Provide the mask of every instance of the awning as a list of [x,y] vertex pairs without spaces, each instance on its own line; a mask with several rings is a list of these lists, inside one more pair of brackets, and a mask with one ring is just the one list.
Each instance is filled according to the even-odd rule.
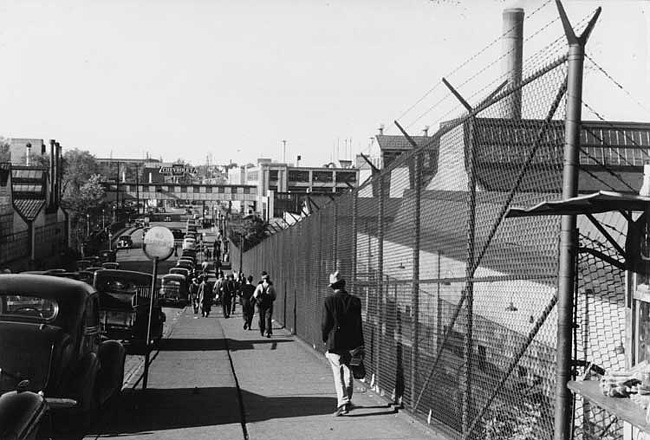
[[650,197],[631,193],[623,193],[608,191],[599,191],[599,192],[558,201],[546,201],[529,208],[520,208],[516,207],[510,208],[505,215],[510,218],[517,217],[539,216],[554,215],[567,215],[594,214],[612,211],[644,211],[650,208]]

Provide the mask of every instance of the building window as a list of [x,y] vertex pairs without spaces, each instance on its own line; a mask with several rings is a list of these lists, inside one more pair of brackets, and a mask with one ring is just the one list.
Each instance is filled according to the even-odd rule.
[[269,180],[272,181],[277,181],[278,179],[278,170],[270,170],[269,173]]
[[352,184],[356,183],[356,173],[354,172],[344,171],[340,171],[336,173],[336,179],[337,183],[344,183],[346,182]]
[[243,194],[250,194],[250,187],[243,187]]
[[212,193],[212,188],[211,186],[207,186],[205,189],[206,191],[204,192],[208,193]]
[[221,186],[219,186],[218,189],[218,193],[225,193],[225,187]]
[[329,183],[333,182],[333,173],[330,171],[314,171],[313,173],[313,177],[312,181],[315,183]]
[[148,191],[151,192],[155,192],[155,186],[153,185],[149,185],[148,187]]
[[200,191],[200,187],[196,186],[191,187],[193,188],[193,193],[199,193]]
[[180,192],[183,193],[187,193],[187,187],[183,186],[178,187],[180,188]]
[[257,181],[258,179],[258,171],[249,171],[247,175],[247,181]]
[[299,170],[289,170],[288,175],[288,181],[291,182],[303,182],[308,183],[309,181],[309,171]]

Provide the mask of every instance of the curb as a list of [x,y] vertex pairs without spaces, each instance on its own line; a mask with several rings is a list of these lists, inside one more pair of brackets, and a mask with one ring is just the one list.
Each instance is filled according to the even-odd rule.
[[[128,388],[135,389],[142,377],[144,371],[145,357],[138,354],[139,361],[125,373],[124,380],[121,390],[124,390]],[[185,307],[173,316],[169,326],[163,337],[164,339],[169,337],[173,332],[174,328],[181,316],[185,311]],[[151,363],[160,351],[157,348],[151,352],[150,361]]]

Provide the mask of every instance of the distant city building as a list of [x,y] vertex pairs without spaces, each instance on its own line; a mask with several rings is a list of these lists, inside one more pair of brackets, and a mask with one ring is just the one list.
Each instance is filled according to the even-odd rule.
[[291,164],[274,162],[270,159],[259,158],[256,165],[251,164],[235,168],[229,170],[228,179],[229,184],[243,184],[256,186],[258,198],[256,207],[236,207],[246,214],[252,210],[264,218],[284,217],[284,212],[291,212],[299,214],[302,206],[307,197],[330,196],[347,192],[359,185],[359,168],[354,167],[351,160],[340,160],[338,164],[331,163],[323,167],[302,167]]
[[33,156],[46,154],[46,145],[42,139],[28,138],[9,138],[9,142],[11,161],[12,165],[32,165],[31,160]]

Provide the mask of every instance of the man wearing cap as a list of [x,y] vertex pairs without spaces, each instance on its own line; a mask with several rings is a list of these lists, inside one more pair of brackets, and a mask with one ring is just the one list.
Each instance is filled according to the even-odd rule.
[[333,294],[327,297],[324,302],[321,327],[323,341],[327,347],[326,356],[330,362],[332,369],[337,397],[337,408],[333,416],[340,416],[348,413],[352,407],[351,400],[353,392],[353,385],[354,379],[349,364],[351,358],[350,351],[364,345],[361,314],[361,302],[359,298],[348,293],[345,289],[345,280],[337,270],[329,276],[329,287],[333,290]]
[[268,273],[264,271],[262,274],[262,279],[256,288],[253,296],[257,305],[259,318],[259,329],[262,336],[266,335],[267,338],[270,338],[272,334],[272,323],[273,303],[276,298],[276,293]]

